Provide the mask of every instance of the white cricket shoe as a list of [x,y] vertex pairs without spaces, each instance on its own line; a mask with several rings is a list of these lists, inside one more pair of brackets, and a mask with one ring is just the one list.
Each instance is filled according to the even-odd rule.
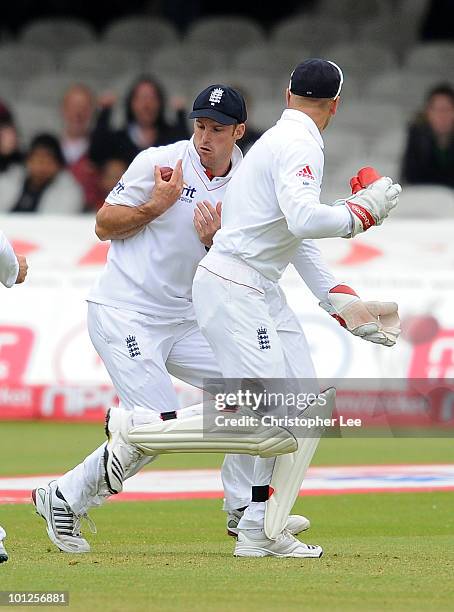
[[[310,520],[303,516],[299,515],[289,515],[285,528],[288,531],[293,535],[297,535],[300,533],[309,529],[311,525]],[[240,520],[244,514],[244,510],[234,510],[228,512],[227,519],[227,534],[233,537],[237,537],[239,532],[238,525]]]
[[239,557],[263,557],[267,556],[282,557],[313,558],[320,558],[323,553],[323,549],[317,545],[308,545],[300,541],[285,529],[275,540],[269,540],[261,529],[257,534],[249,530],[240,530],[234,552],[234,556]]
[[32,491],[32,499],[36,509],[36,513],[42,517],[46,522],[47,528],[47,533],[50,539],[61,551],[69,553],[86,553],[90,552],[90,544],[81,536],[80,527],[82,519],[86,519],[92,533],[96,533],[96,528],[92,520],[85,514],[77,516],[71,509],[59,490],[55,480],[49,483],[46,487],[41,487]]
[[0,563],[6,562],[8,559],[8,555],[3,543],[3,541],[6,537],[6,533],[4,529],[0,526]]
[[105,426],[105,430],[108,441],[105,447],[104,454],[104,460],[105,480],[110,493],[115,494],[120,493],[123,488],[123,482],[131,466],[136,464],[143,455],[136,447],[129,443],[126,439],[127,432],[131,425],[131,413],[120,408],[110,408],[106,415]]

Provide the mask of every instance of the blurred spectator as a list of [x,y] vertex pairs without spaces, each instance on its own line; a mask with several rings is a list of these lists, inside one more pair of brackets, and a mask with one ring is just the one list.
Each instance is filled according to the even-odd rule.
[[95,210],[101,206],[104,200],[101,191],[98,171],[95,165],[90,159],[88,153],[90,146],[91,132],[95,108],[95,99],[91,90],[83,84],[75,84],[68,89],[63,97],[62,106],[63,130],[60,142],[67,167],[83,190],[86,210]]
[[177,116],[177,122],[173,125],[169,124],[165,118],[166,103],[163,89],[157,81],[150,77],[145,76],[138,79],[133,85],[126,99],[126,125],[118,130],[112,130],[110,126],[113,98],[102,100],[104,107],[101,111],[93,135],[90,156],[98,165],[102,165],[105,160],[110,158],[112,150],[118,151],[124,159],[128,159],[128,165],[139,152],[151,146],[161,146],[189,138],[184,109],[178,109]]
[[117,184],[130,164],[124,159],[117,155],[117,156],[114,155],[105,161],[100,170],[101,189],[103,196],[103,201],[110,192]]
[[5,212],[32,212],[60,214],[81,212],[83,203],[83,193],[80,187],[70,173],[65,170],[65,163],[62,151],[57,138],[49,134],[39,134],[33,140],[27,154],[25,165],[14,165],[7,171],[0,175],[0,211]]
[[19,141],[13,117],[10,111],[4,103],[0,101],[0,172],[4,172],[13,164],[21,163],[23,159],[23,156],[19,148]]
[[450,85],[442,84],[431,90],[427,98],[424,113],[410,126],[403,160],[402,175],[404,181],[416,184],[439,184],[454,188],[454,90]]

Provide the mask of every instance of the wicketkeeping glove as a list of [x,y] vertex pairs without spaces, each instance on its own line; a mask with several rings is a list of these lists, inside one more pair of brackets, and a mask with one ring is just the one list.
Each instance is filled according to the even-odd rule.
[[335,201],[333,205],[337,206],[342,205],[347,206],[352,218],[352,232],[345,238],[351,238],[363,232],[376,225],[380,225],[390,212],[398,203],[398,197],[402,190],[401,186],[388,177],[382,177],[376,180],[369,185],[356,191],[359,187],[363,187],[359,179],[360,171],[357,177],[353,177],[352,182],[352,187],[356,192],[351,197]]
[[355,176],[350,179],[350,185],[352,194],[355,194],[359,191],[367,187],[374,182],[382,177],[375,168],[371,167],[362,167]]
[[375,301],[363,302],[353,289],[345,285],[336,285],[328,294],[329,302],[321,302],[320,306],[332,316],[344,327],[354,335],[358,336],[365,340],[390,347],[394,346],[401,331],[397,304],[393,302],[383,302]]

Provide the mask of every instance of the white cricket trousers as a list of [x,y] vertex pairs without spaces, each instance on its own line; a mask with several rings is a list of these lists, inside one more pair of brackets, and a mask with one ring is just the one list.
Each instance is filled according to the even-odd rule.
[[[120,401],[122,408],[134,411],[134,425],[147,423],[149,413],[177,411],[180,403],[168,373],[196,387],[202,388],[204,379],[221,377],[213,352],[198,328],[196,320],[172,321],[135,312],[89,302],[88,307],[88,329],[90,337],[109,374]],[[110,494],[104,479],[104,444],[95,450],[80,464],[57,480],[57,484],[75,514],[84,514],[91,507],[101,505]],[[250,500],[251,483],[254,466],[254,457],[227,454],[223,466],[223,481],[225,489],[225,511],[247,506]],[[155,458],[144,455],[136,465],[125,475],[127,479]]]
[[[211,251],[199,265],[193,282],[193,303],[200,329],[212,348],[224,378],[229,379],[299,379],[302,385],[301,391],[319,394],[319,389],[308,345],[302,329],[295,315],[288,305],[280,287],[243,262],[233,257],[219,256]],[[252,501],[248,506],[239,524],[239,529],[252,529],[263,528],[266,501]],[[262,489],[270,484],[275,458],[258,458],[254,462],[252,488]]]

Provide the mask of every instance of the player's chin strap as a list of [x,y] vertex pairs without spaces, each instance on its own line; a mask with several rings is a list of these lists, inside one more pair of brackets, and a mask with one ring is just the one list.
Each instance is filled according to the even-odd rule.
[[[122,431],[123,437],[147,455],[178,453],[228,453],[257,455],[261,457],[272,457],[286,453],[293,453],[299,447],[295,436],[283,427],[261,426],[259,417],[251,410],[236,414],[219,412],[214,414],[200,405],[179,410],[176,418],[167,420],[157,419],[153,422],[142,425],[130,427],[125,419],[126,428]],[[245,419],[246,425],[238,425],[229,419],[247,416],[250,420]]]
[[306,419],[305,423],[310,423],[309,419],[314,419],[314,426],[301,426],[297,432],[298,448],[295,452],[277,457],[275,462],[270,485],[270,495],[266,505],[264,530],[266,535],[269,539],[276,539],[285,527],[289,515],[298,495],[307,470],[310,464],[324,430],[323,420],[331,418],[335,403],[335,388],[330,388],[319,395],[316,402],[303,412],[302,418]]

